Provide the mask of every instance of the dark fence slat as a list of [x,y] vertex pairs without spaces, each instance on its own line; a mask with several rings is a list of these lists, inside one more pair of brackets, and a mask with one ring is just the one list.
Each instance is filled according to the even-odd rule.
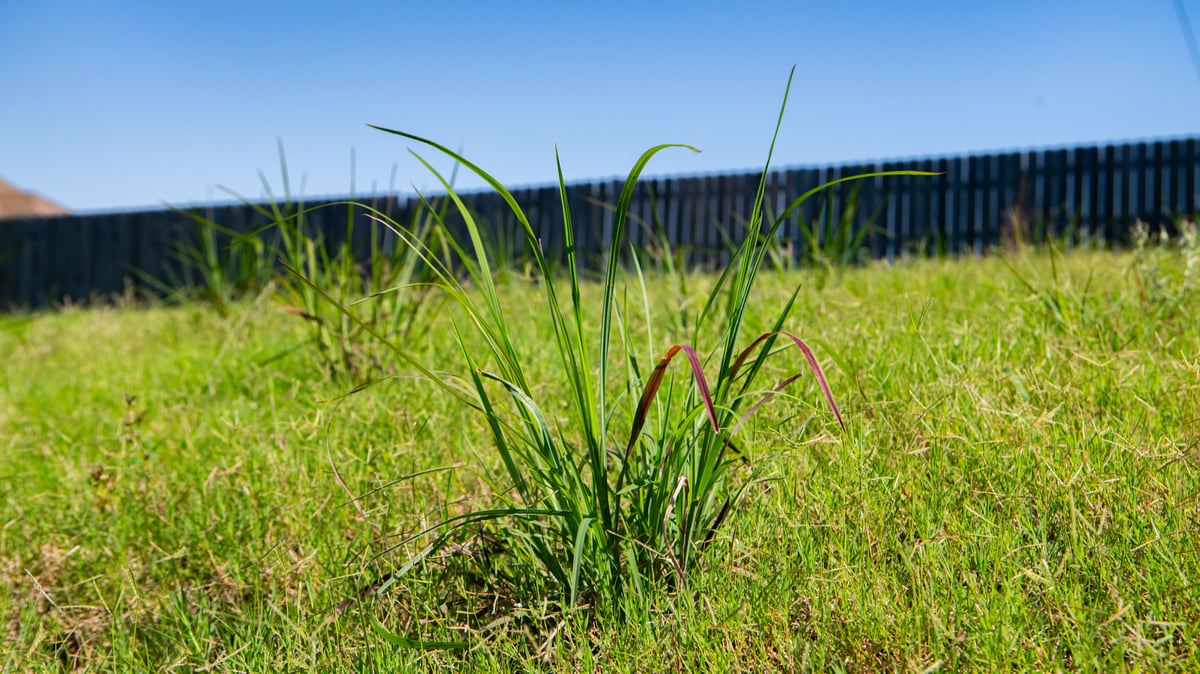
[[1112,241],[1114,233],[1111,226],[1114,219],[1114,198],[1115,194],[1114,181],[1115,158],[1116,154],[1114,145],[1106,145],[1098,155],[1098,169],[1099,179],[1097,188],[1098,192],[1096,220],[1099,236],[1106,241]]
[[1189,216],[1195,212],[1196,200],[1196,162],[1197,158],[1196,149],[1196,139],[1189,139],[1182,142],[1180,149],[1180,171],[1179,180],[1181,207],[1181,215]]
[[1099,148],[1092,147],[1080,151],[1082,163],[1081,208],[1080,212],[1081,230],[1086,240],[1092,240],[1096,235],[1093,224],[1097,222],[1099,179]]
[[1191,157],[1188,147],[1189,140],[1171,141],[1172,169],[1170,178],[1171,188],[1171,195],[1168,203],[1169,215],[1173,226],[1178,218],[1188,217],[1192,212],[1188,209],[1189,201],[1188,195],[1191,191],[1191,187],[1189,166],[1191,162]]
[[1152,203],[1151,213],[1154,217],[1155,224],[1161,224],[1161,216],[1165,215],[1163,195],[1164,190],[1165,156],[1166,148],[1162,142],[1154,142],[1153,147],[1153,161],[1150,169],[1151,173],[1151,184],[1148,189],[1151,195]]
[[661,213],[664,241],[659,241],[660,245],[669,247],[663,249],[661,255],[666,256],[673,255],[680,239],[680,180],[668,178],[658,182],[657,194]]

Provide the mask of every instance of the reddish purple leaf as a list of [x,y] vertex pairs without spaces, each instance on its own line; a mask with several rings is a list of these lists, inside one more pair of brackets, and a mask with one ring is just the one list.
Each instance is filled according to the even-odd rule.
[[[626,456],[639,438],[647,417],[649,408],[660,387],[666,370],[675,356],[682,350],[687,359],[714,432],[720,432],[711,393],[697,353],[689,345],[672,345],[658,363],[647,382],[636,409],[630,437],[626,449]],[[771,336],[781,334],[791,339],[804,354],[832,411],[844,432],[845,426],[824,374],[810,348],[795,335],[782,331],[765,333],[759,337],[739,355],[729,373],[731,381],[747,357],[758,345]],[[799,373],[783,381],[750,408],[741,418],[730,434],[737,431],[752,414],[778,392],[803,374]]]
[[630,438],[626,449],[627,455],[639,436],[645,422],[649,407],[661,384],[666,369],[676,354],[683,351],[691,367],[694,379],[703,401],[713,430],[719,433],[719,428],[709,388],[698,355],[690,346],[677,344],[672,346],[658,363],[646,384],[636,410]]
[[[735,375],[738,369],[756,346],[773,335],[780,334],[790,338],[802,352],[806,358],[830,408],[834,413],[843,431],[845,430],[845,425],[824,374],[810,348],[801,340],[793,334],[783,331],[764,333],[740,354],[730,371],[731,380]],[[739,421],[734,431],[742,425],[747,418],[779,391],[801,376],[799,373],[783,381],[772,391],[750,408]]]

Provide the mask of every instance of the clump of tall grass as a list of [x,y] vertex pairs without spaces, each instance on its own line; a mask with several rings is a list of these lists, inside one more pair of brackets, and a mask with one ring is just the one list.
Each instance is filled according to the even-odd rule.
[[869,233],[876,229],[875,223],[884,204],[877,206],[873,212],[866,215],[863,223],[856,225],[861,203],[860,192],[861,184],[855,184],[846,199],[844,208],[837,210],[835,190],[831,187],[827,188],[825,198],[812,223],[807,223],[801,214],[797,214],[795,219],[800,231],[799,253],[801,263],[815,270],[815,284],[818,289],[823,289],[830,275],[837,275],[853,264],[861,263],[865,253],[864,244]]
[[[390,370],[376,337],[362,328],[361,321],[389,339],[415,340],[428,328],[430,312],[435,311],[440,302],[430,300],[428,268],[407,246],[397,245],[388,250],[381,245],[378,222],[372,219],[364,220],[373,231],[369,234],[370,250],[360,256],[353,247],[356,210],[378,218],[379,211],[368,206],[350,203],[324,205],[319,209],[344,205],[350,209],[344,238],[336,242],[328,242],[323,235],[306,227],[305,217],[315,209],[300,209],[291,214],[281,210],[274,213],[273,224],[280,229],[284,243],[279,257],[286,268],[298,271],[311,281],[316,281],[339,302],[332,306],[292,273],[280,275],[275,296],[281,308],[305,321],[318,364],[331,375],[345,375],[359,383],[364,383]],[[421,209],[410,218],[409,230],[426,241],[438,241],[440,228],[437,217],[431,212]],[[356,313],[357,320],[350,319],[337,305]]]
[[1133,231],[1134,254],[1133,261],[1133,271],[1141,301],[1146,310],[1161,318],[1170,318],[1179,313],[1200,289],[1200,229],[1191,219],[1182,219],[1178,225],[1178,235],[1174,241],[1166,229],[1160,227],[1158,234],[1152,234],[1148,225],[1140,220],[1136,222]]
[[[282,309],[305,320],[318,364],[331,375],[344,375],[359,383],[367,382],[390,369],[381,357],[376,338],[343,313],[348,307],[376,333],[395,339],[413,340],[426,329],[431,305],[427,284],[427,268],[411,248],[401,245],[385,246],[376,208],[350,200],[306,208],[302,199],[292,199],[287,167],[281,145],[279,152],[283,187],[283,201],[276,199],[265,177],[260,176],[268,199],[266,207],[249,204],[272,224],[248,235],[252,238],[273,231],[279,243],[274,250],[285,268],[297,271],[335,297],[343,309],[335,308],[290,272],[279,275],[275,297]],[[409,215],[408,229],[434,246],[440,239],[439,216],[430,211],[439,207],[426,203]],[[332,241],[308,219],[318,209],[346,207],[345,227]],[[368,251],[355,250],[356,224],[359,220],[372,230],[367,233]]]
[[178,268],[167,267],[164,280],[140,270],[134,270],[135,275],[161,296],[175,303],[198,300],[210,304],[222,315],[227,315],[230,303],[247,296],[272,289],[279,270],[274,265],[273,244],[259,236],[244,237],[217,222],[211,208],[205,213],[195,210],[171,207],[189,225],[173,243],[171,253]]
[[[504,574],[521,592],[547,587],[565,611],[587,604],[606,616],[644,608],[651,588],[681,588],[732,513],[752,476],[734,466],[747,455],[740,449],[738,431],[758,408],[804,372],[764,385],[764,361],[795,346],[814,377],[835,421],[845,428],[830,387],[814,353],[797,334],[808,330],[788,321],[800,288],[785,302],[766,333],[745,335],[747,304],[778,229],[805,200],[827,186],[805,192],[772,221],[763,218],[764,182],[760,184],[746,235],[728,267],[722,270],[695,321],[692,339],[657,353],[638,354],[622,297],[639,295],[653,346],[654,340],[646,283],[633,253],[631,272],[620,265],[629,204],[639,176],[653,156],[670,148],[696,150],[684,144],[651,147],[635,162],[620,193],[602,280],[603,301],[585,306],[560,160],[556,158],[564,224],[566,275],[554,275],[527,217],[510,192],[488,172],[434,141],[401,131],[372,127],[431,147],[487,182],[509,206],[521,228],[543,286],[544,305],[531,314],[551,323],[561,374],[569,391],[570,432],[552,423],[544,409],[505,310],[485,234],[448,181],[418,154],[413,153],[439,181],[465,221],[465,239],[448,238],[463,267],[452,269],[413,230],[380,217],[434,271],[435,285],[461,306],[470,324],[454,326],[466,372],[462,379],[432,371],[399,342],[377,332],[317,280],[294,268],[301,281],[366,331],[381,338],[399,359],[483,415],[504,470],[495,506],[452,517],[396,543],[388,552],[427,542],[395,575],[404,575],[469,528],[505,521],[496,534],[514,559]],[[487,346],[485,353],[472,352],[462,330],[475,330]],[[775,131],[777,137],[787,99],[786,92]],[[681,356],[684,376],[670,366]]]
[[[344,309],[354,311],[360,320],[390,339],[419,337],[429,325],[428,319],[439,305],[430,298],[428,269],[417,253],[406,245],[385,245],[385,230],[376,219],[386,212],[354,200],[307,206],[302,195],[293,195],[286,158],[281,144],[279,150],[283,192],[277,196],[265,174],[259,174],[267,202],[261,205],[230,192],[268,224],[252,231],[236,231],[215,221],[212,215],[176,209],[190,221],[195,233],[191,243],[182,243],[176,252],[185,277],[171,285],[214,305],[223,314],[228,304],[253,293],[268,292],[281,309],[304,320],[316,363],[328,373],[364,383],[388,371],[390,364],[383,359],[378,340],[284,268],[295,269],[335,298]],[[440,239],[440,224],[448,204],[426,203],[409,215],[406,230],[435,247]],[[345,229],[330,237],[309,218],[316,210],[346,207]],[[365,237],[355,235],[356,221],[371,229]],[[365,239],[369,246],[364,250],[355,250],[355,242]],[[168,284],[158,284],[159,289],[178,294]]]

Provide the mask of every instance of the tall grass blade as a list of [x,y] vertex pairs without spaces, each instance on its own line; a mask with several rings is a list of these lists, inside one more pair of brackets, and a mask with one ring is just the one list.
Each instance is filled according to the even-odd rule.
[[[843,431],[845,430],[845,425],[835,401],[823,371],[810,348],[804,342],[794,335],[786,331],[767,332],[759,337],[739,355],[730,372],[730,378],[735,377],[737,370],[757,345],[777,334],[782,335],[790,339],[805,356],[823,394],[829,406],[834,413]],[[773,392],[753,407],[751,412],[775,394]],[[788,384],[800,375],[787,380]]]

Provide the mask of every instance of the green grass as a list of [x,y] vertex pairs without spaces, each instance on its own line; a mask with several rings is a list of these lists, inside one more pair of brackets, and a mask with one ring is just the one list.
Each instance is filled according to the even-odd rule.
[[[815,347],[848,425],[843,435],[810,376],[783,390],[740,431],[749,465],[730,469],[756,477],[682,591],[651,583],[644,612],[607,620],[514,595],[488,574],[513,572],[510,557],[467,532],[439,557],[377,592],[420,547],[416,543],[374,559],[404,537],[448,517],[494,504],[504,471],[485,418],[424,381],[400,376],[343,399],[347,386],[313,369],[303,327],[269,300],[231,304],[226,315],[206,306],[88,309],[0,319],[0,563],[3,671],[78,669],[128,671],[396,670],[400,669],[676,671],[680,669],[1011,670],[1083,669],[1192,671],[1200,667],[1200,556],[1200,326],[1187,307],[1196,305],[1177,252],[1155,258],[1153,294],[1131,253],[1029,253],[1003,258],[903,262],[848,270],[818,293],[815,272],[764,273],[745,310],[746,335],[766,331],[798,285],[790,328]],[[511,339],[546,415],[570,430],[570,392],[549,325],[513,320]],[[450,306],[409,350],[438,370],[469,378],[449,323],[468,316]],[[647,283],[656,354],[693,335],[661,333],[679,311],[677,281],[655,276]],[[510,313],[544,301],[545,287],[509,276],[496,296]],[[393,646],[374,621],[393,635],[472,645],[466,651],[420,651]],[[764,383],[798,372],[803,358],[789,350],[766,362]],[[703,302],[716,277],[692,274],[685,285],[691,302]],[[625,311],[631,339],[646,343],[645,320]],[[600,303],[604,288],[584,283],[582,301]],[[485,352],[479,337],[463,332],[467,348]],[[596,346],[599,321],[591,320],[585,337]],[[391,482],[430,468],[462,467]]]

